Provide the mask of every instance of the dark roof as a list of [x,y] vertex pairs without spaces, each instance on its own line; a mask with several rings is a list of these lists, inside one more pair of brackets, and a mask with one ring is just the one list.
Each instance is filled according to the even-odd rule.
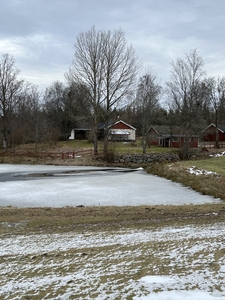
[[98,129],[104,129],[105,127],[105,123],[98,123]]
[[88,128],[74,128],[75,131],[90,131],[92,129]]
[[[167,137],[178,137],[185,136],[185,129],[179,126],[174,126],[158,125],[152,125],[149,130],[152,128],[157,132],[159,136],[166,138]],[[194,135],[192,131],[191,134],[191,136],[194,137],[198,137],[198,135]]]
[[[98,123],[98,129],[100,130],[104,130],[106,126],[106,124],[104,123]],[[115,122],[110,122],[108,125],[108,127],[111,127],[114,123]]]
[[225,130],[225,125],[218,125],[218,127],[224,134]]
[[[225,125],[223,125],[219,124],[218,127],[219,130],[223,133],[225,133]],[[206,130],[210,128],[208,127],[214,126],[215,127],[217,126],[213,123],[212,123],[208,126],[207,126]]]

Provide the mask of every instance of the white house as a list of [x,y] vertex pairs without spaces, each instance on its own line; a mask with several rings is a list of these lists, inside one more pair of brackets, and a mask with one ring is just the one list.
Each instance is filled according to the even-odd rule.
[[[109,128],[109,135],[108,139],[110,140],[119,141],[135,141],[136,139],[136,128],[128,124],[121,120],[117,120],[119,121],[113,123],[109,125],[108,130]],[[75,139],[87,139],[89,133],[91,129],[87,128],[75,128],[71,130],[71,133],[69,138],[70,140]],[[101,124],[99,127],[99,139],[103,138],[105,125]]]

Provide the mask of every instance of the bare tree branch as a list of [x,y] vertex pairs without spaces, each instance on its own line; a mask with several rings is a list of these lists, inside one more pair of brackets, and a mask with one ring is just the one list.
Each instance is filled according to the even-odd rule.
[[[107,130],[110,119],[110,115],[113,109],[133,90],[136,79],[136,76],[140,68],[140,64],[132,46],[128,46],[126,41],[124,32],[122,30],[110,31],[97,31],[93,26],[88,32],[79,34],[74,47],[75,51],[74,55],[74,59],[68,73],[66,75],[67,80],[70,82],[81,82],[86,85],[89,91],[93,114],[94,142],[94,149],[96,154],[98,150],[97,138],[98,132],[98,123],[101,118],[105,118],[106,128]],[[105,142],[105,151],[107,151],[107,131],[106,129]]]

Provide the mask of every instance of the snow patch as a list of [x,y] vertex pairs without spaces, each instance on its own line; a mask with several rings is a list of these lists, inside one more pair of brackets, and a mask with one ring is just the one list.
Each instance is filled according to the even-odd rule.
[[211,157],[220,157],[224,155],[225,155],[225,151],[223,151],[223,152],[215,154],[208,155]]
[[198,290],[193,290],[195,291],[166,291],[160,292],[157,294],[150,294],[149,296],[139,297],[134,297],[133,300],[182,300],[225,300],[225,297],[215,297],[206,292]]
[[164,276],[145,276],[140,279],[140,282],[149,283],[158,283],[163,284],[174,283],[175,281],[175,279],[170,277]]
[[195,166],[193,166],[187,169],[190,174],[193,174],[198,176],[199,175],[217,175],[217,173],[216,172],[208,171],[204,169],[199,169]]

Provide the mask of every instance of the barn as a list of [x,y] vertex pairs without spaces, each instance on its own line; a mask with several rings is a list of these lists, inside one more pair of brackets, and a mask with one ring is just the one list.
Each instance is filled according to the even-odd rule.
[[[203,138],[202,140],[204,144],[204,147],[215,147],[216,145],[216,125],[213,123],[211,123],[203,132]],[[225,148],[225,125],[218,125],[218,137],[219,147]]]
[[[151,126],[148,133],[149,137],[149,145],[156,145],[164,147],[170,147],[179,148],[183,146],[185,142],[186,135],[182,131],[181,127],[173,127],[161,125],[154,125],[156,126]],[[192,148],[197,148],[199,143],[199,139],[198,135],[190,134],[189,137],[189,146]]]

